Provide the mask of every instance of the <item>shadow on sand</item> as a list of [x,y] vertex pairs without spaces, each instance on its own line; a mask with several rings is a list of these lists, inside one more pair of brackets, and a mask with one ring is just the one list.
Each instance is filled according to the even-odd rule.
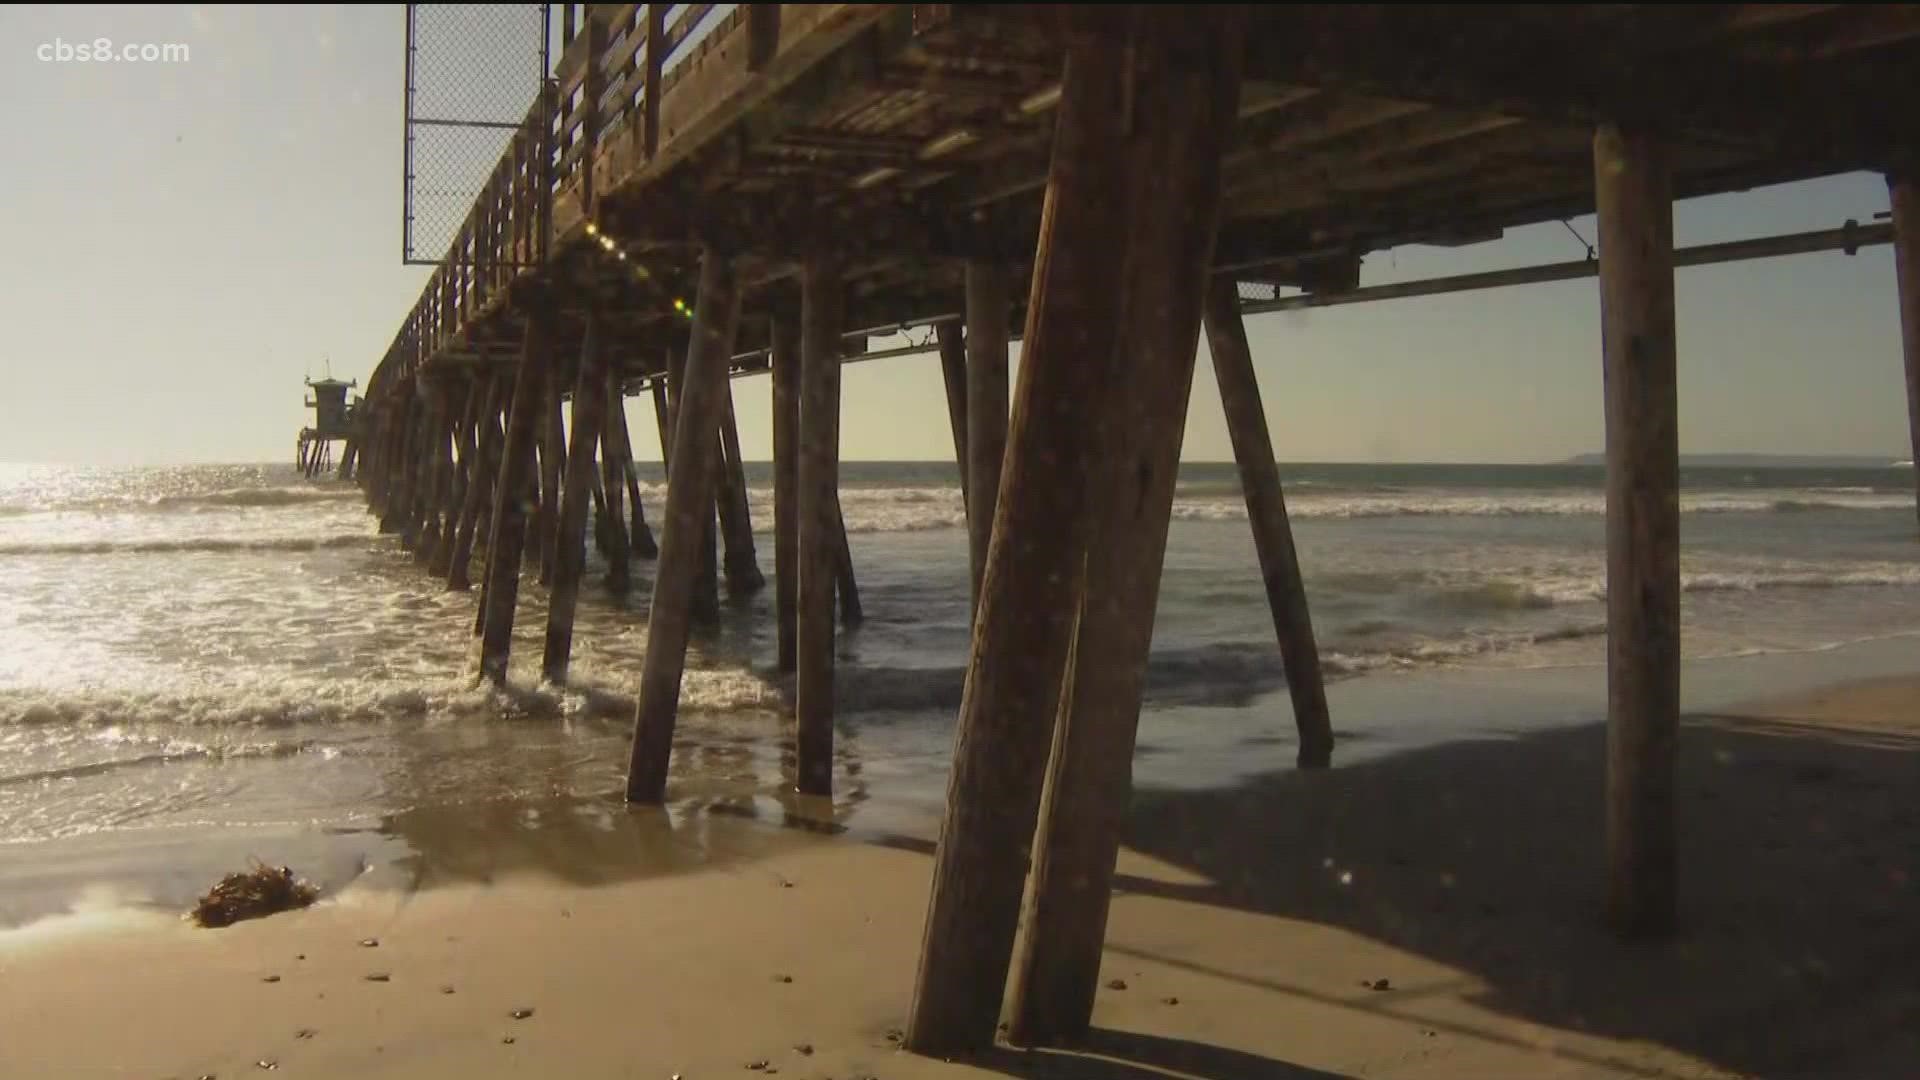
[[[1594,726],[1509,739],[1455,743],[1319,773],[1277,772],[1221,792],[1137,792],[1129,828],[1129,848],[1195,872],[1210,884],[1183,885],[1123,876],[1118,889],[1341,927],[1459,969],[1486,984],[1472,1000],[1490,1009],[1552,1027],[1659,1044],[1728,1068],[1763,1075],[1915,1075],[1896,1065],[1920,1066],[1920,837],[1920,740],[1888,731],[1849,733],[1788,721],[1717,715],[1689,717],[1681,742],[1679,802],[1683,926],[1670,944],[1623,944],[1602,929],[1604,729]],[[1202,1068],[1195,1075],[1260,1076],[1259,1071]],[[1397,994],[1370,997],[1385,1012]]]

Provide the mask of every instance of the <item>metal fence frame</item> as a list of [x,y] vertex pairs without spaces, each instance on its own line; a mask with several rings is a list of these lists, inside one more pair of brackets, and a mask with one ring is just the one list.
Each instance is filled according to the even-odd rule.
[[[447,251],[428,253],[416,250],[416,132],[419,127],[519,131],[528,127],[528,121],[520,116],[510,119],[450,117],[424,117],[416,115],[416,55],[419,48],[417,9],[423,5],[409,3],[405,5],[404,96],[402,204],[402,264],[440,266],[450,263]],[[534,6],[539,10],[539,39],[536,95],[543,92],[552,70],[551,41],[553,4],[543,3]],[[462,5],[476,7],[490,7],[494,5]],[[433,5],[447,8],[456,5]]]

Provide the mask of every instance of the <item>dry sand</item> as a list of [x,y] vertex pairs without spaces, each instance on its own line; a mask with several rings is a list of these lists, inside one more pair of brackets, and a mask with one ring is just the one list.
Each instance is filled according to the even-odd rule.
[[1085,1053],[998,1051],[965,1066],[899,1052],[931,866],[925,837],[868,843],[715,818],[701,825],[730,856],[691,871],[621,880],[510,871],[492,881],[412,890],[355,885],[313,909],[211,932],[153,915],[75,916],[0,935],[0,1077],[242,1077],[261,1071],[325,1077],[884,1077],[1042,1076],[1130,1078],[1920,1076],[1920,683],[1880,681],[1690,720],[1682,742],[1684,932],[1669,946],[1621,946],[1598,929],[1602,733],[1594,728],[1448,745],[1312,775],[1283,770],[1225,792],[1139,792],[1106,959],[1095,1036]]

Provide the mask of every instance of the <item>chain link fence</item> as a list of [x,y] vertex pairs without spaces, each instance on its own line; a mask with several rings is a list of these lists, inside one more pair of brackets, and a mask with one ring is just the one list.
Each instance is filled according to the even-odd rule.
[[436,265],[444,260],[474,201],[529,112],[550,69],[550,4],[409,4],[406,8],[405,148],[403,198],[403,262]]

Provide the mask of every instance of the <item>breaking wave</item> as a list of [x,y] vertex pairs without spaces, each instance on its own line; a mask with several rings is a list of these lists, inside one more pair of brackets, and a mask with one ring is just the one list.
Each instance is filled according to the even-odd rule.
[[277,536],[242,538],[209,537],[167,538],[163,539],[0,542],[0,556],[61,555],[65,556],[133,554],[204,553],[225,553],[263,551],[307,552],[326,549],[343,548],[369,543],[371,538],[366,534],[338,534],[329,536]]

